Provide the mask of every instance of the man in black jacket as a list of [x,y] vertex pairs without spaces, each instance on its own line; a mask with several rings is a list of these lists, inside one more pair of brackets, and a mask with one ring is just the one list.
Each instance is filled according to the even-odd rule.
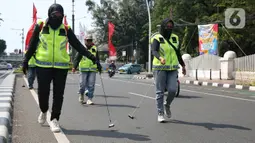
[[23,71],[25,75],[28,67],[28,62],[33,55],[36,61],[36,71],[38,83],[38,92],[39,104],[41,111],[37,121],[41,124],[45,124],[49,104],[49,100],[50,88],[51,81],[53,81],[53,102],[51,115],[49,124],[51,128],[52,132],[59,132],[60,130],[59,123],[58,123],[60,116],[63,102],[63,98],[68,71],[70,58],[66,50],[66,43],[69,42],[73,48],[74,48],[80,53],[93,61],[93,63],[97,63],[96,57],[86,50],[84,46],[78,40],[73,32],[70,27],[63,24],[64,11],[63,7],[59,4],[54,4],[49,7],[48,13],[48,18],[44,23],[40,22],[36,25],[32,36],[29,44],[29,48],[25,56],[23,63]]

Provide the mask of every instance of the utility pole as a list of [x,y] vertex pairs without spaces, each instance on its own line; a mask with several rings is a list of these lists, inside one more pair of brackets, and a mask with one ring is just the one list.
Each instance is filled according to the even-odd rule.
[[22,58],[24,55],[24,28],[20,29],[11,28],[11,30],[23,31],[22,32],[22,33],[18,35],[22,35],[21,36],[22,42],[21,40],[22,44]]
[[22,28],[22,57],[24,57],[24,28]]
[[[72,29],[75,34],[75,21],[74,8],[74,0],[72,0]],[[76,52],[74,48],[72,47],[71,46],[72,56],[72,61],[74,61],[74,59]]]
[[151,71],[151,47],[150,43],[151,35],[151,22],[150,9],[149,5],[148,0],[146,0],[147,9],[148,13],[149,25],[149,34],[148,38],[149,36],[148,43],[149,48],[148,55],[148,72],[150,75]]

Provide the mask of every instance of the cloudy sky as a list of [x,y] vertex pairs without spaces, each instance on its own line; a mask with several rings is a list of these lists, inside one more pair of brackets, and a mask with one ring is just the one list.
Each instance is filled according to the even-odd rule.
[[[42,19],[46,19],[49,6],[54,3],[54,0],[5,0],[1,2],[0,9],[0,13],[1,13],[0,17],[4,19],[4,22],[1,21],[0,32],[0,39],[4,39],[7,43],[7,47],[6,51],[7,53],[12,52],[16,49],[22,49],[21,36],[22,31],[20,30],[11,30],[14,29],[20,29],[24,28],[25,33],[25,37],[27,32],[32,23],[32,13],[33,3],[34,3],[37,9],[37,17],[41,18]],[[79,23],[80,23],[84,24],[87,30],[91,30],[92,29],[91,25],[93,21],[90,13],[88,13],[87,8],[85,5],[85,0],[75,0],[75,7],[74,5],[75,11],[75,33],[79,35]],[[72,14],[72,0],[55,0],[64,7],[64,12],[67,16],[67,18],[68,24],[72,26],[72,20],[71,22]],[[100,0],[94,0],[99,4]],[[87,18],[82,18],[85,16]]]

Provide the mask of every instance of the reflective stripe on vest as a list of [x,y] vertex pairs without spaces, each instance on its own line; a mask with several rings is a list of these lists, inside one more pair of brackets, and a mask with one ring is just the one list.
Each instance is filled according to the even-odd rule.
[[177,56],[175,51],[173,47],[165,40],[161,34],[156,34],[152,37],[151,41],[156,40],[160,43],[160,46],[159,55],[164,58],[166,62],[165,65],[162,65],[160,61],[155,56],[153,59],[153,64],[152,69],[155,70],[177,70],[179,68],[179,64]]
[[[82,71],[91,71],[96,72],[97,70],[97,66],[96,64],[92,64],[94,63],[89,59],[87,57],[83,57],[80,62],[79,65],[79,70]],[[88,51],[90,52],[95,56],[96,56],[97,50],[96,46],[92,46]]]
[[[52,28],[48,27],[44,27],[45,25],[45,21],[44,24],[39,36],[39,42],[35,56],[36,58],[35,64],[39,67],[49,68],[68,69],[69,67],[69,63],[70,59],[69,55],[66,50],[66,45],[68,41],[67,38],[64,24],[61,25],[58,29],[54,30]],[[41,22],[41,21],[37,22],[40,26]]]

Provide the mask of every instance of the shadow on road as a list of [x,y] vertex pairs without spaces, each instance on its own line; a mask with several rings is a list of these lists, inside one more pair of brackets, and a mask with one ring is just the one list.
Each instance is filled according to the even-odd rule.
[[[106,95],[108,99],[109,97],[112,98],[129,98],[131,97],[121,96],[116,96],[110,95]],[[104,95],[95,95],[95,97],[103,97],[104,99]]]
[[[125,107],[132,108],[136,108],[136,106],[129,105],[117,104],[108,104],[109,107]],[[106,106],[106,104],[93,103],[95,104],[92,106],[98,106],[99,107]]]
[[168,122],[171,122],[169,123],[182,124],[187,125],[200,126],[208,129],[209,130],[214,130],[216,128],[230,128],[240,130],[253,130],[249,128],[236,125],[224,124],[208,123],[195,123],[183,121],[177,120],[173,120]]
[[134,134],[128,133],[123,133],[119,132],[116,130],[86,130],[88,131],[80,130],[70,130],[62,128],[63,132],[68,135],[80,135],[95,136],[99,137],[114,138],[125,138],[136,141],[148,141],[150,140],[149,136],[145,135]]
[[190,99],[195,98],[201,98],[203,97],[195,96],[190,96],[182,95],[177,96],[179,97],[175,97],[178,98]]

